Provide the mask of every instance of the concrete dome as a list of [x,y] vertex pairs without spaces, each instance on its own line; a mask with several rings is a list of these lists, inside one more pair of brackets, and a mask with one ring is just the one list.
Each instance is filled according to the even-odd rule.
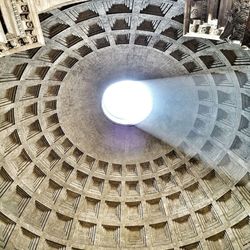
[[[97,0],[63,6],[40,15],[46,46],[15,54],[0,60],[0,228],[1,233],[0,248],[9,249],[68,249],[76,250],[91,249],[249,249],[250,245],[250,185],[250,52],[225,42],[182,37],[184,0],[157,1],[123,0],[101,1]],[[139,126],[123,126],[112,123],[103,114],[101,107],[101,96],[108,83],[128,78],[134,80],[142,80],[152,88],[157,104],[149,118]]]

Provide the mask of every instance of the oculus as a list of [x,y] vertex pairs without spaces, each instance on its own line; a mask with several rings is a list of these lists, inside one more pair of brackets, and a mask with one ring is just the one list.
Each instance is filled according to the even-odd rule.
[[120,81],[112,84],[107,87],[103,94],[102,101],[102,109],[105,115],[112,121],[118,124],[127,125],[135,125],[143,121],[148,117],[152,110],[153,104],[153,100],[150,89],[142,82],[136,81],[127,80],[123,81]]

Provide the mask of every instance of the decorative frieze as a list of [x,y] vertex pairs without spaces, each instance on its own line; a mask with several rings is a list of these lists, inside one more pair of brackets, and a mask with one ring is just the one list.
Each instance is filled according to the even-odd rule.
[[40,23],[34,1],[28,0],[15,0],[7,1],[9,0],[4,0],[0,2],[0,57],[6,56],[11,54],[16,53],[41,46],[45,44],[41,28]]

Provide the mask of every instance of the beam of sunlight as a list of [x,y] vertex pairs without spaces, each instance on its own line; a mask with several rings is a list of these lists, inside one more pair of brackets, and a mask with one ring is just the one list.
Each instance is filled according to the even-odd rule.
[[[148,117],[140,123],[135,125],[136,127],[150,134],[171,146],[178,149],[186,155],[190,155],[190,157],[196,157],[203,161],[208,167],[213,169],[226,167],[229,171],[230,178],[234,180],[239,180],[245,173],[247,169],[246,163],[235,157],[222,145],[221,147],[216,147],[216,151],[210,154],[210,140],[213,140],[211,134],[214,129],[218,110],[217,95],[212,95],[208,103],[210,112],[207,114],[200,114],[202,105],[204,105],[204,101],[199,99],[198,89],[193,77],[194,76],[182,76],[163,79],[157,79],[144,81],[150,90],[153,98],[153,107],[152,111]],[[205,127],[200,129],[196,129],[197,118],[204,119]],[[209,77],[205,75],[201,76],[209,79]]]

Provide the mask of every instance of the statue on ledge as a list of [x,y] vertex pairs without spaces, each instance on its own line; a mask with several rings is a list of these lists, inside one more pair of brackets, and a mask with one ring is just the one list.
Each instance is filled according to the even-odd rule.
[[241,44],[244,38],[245,34],[246,31],[247,33],[247,23],[249,18],[250,8],[250,4],[249,0],[235,0],[233,4],[232,8],[227,14],[227,19],[228,19],[223,33],[221,34],[220,39],[231,41]]

